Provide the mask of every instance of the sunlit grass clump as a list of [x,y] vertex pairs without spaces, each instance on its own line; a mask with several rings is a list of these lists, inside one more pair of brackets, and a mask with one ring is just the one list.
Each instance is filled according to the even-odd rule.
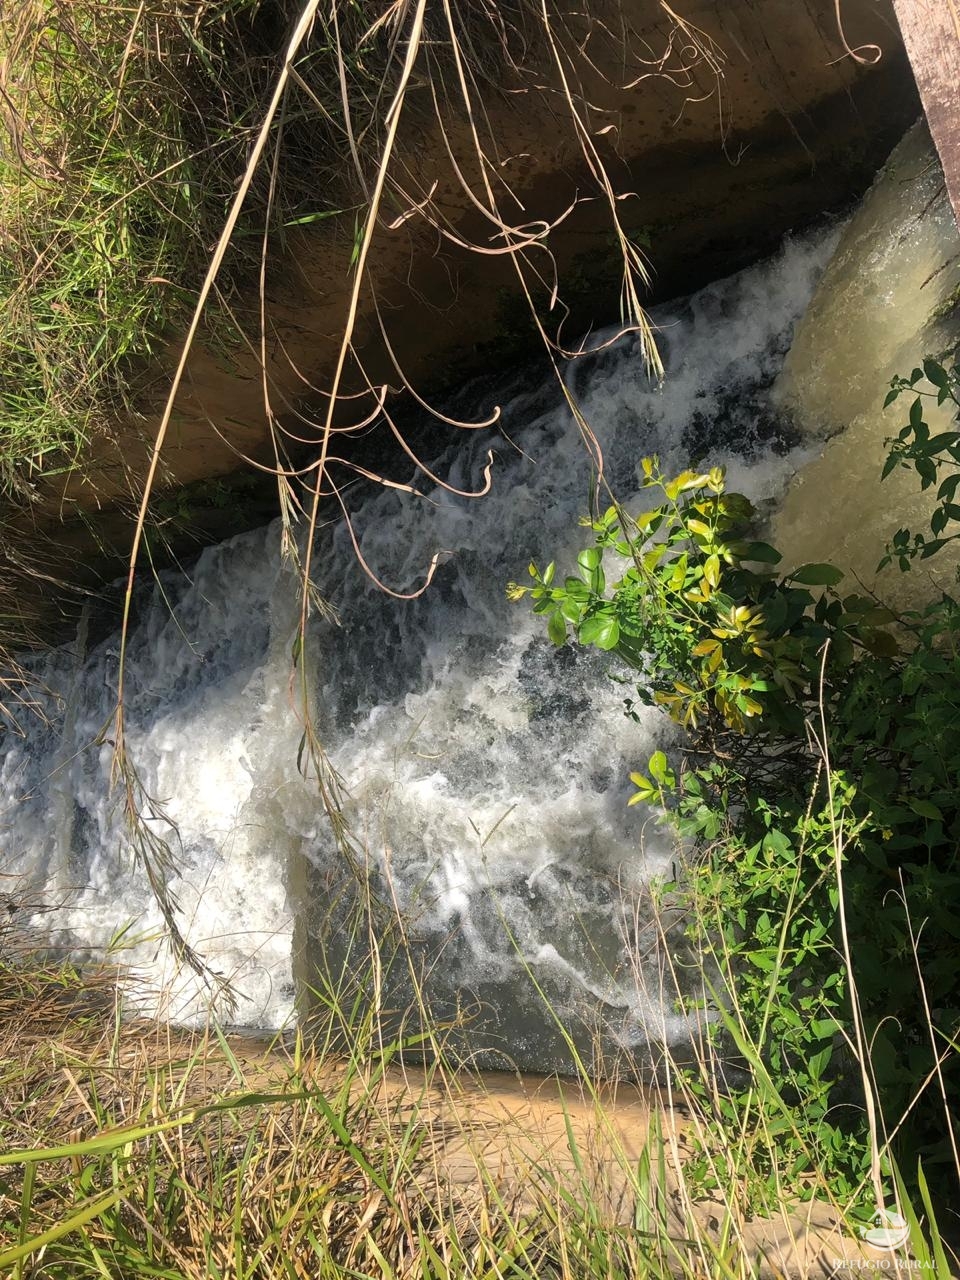
[[196,1277],[599,1275],[615,1277],[666,1273],[665,1250],[685,1256],[667,1237],[649,1160],[634,1170],[614,1139],[605,1157],[617,1166],[612,1184],[644,1190],[644,1230],[630,1230],[604,1195],[595,1153],[584,1140],[582,1105],[572,1102],[562,1151],[552,1150],[517,1116],[512,1135],[495,1106],[485,1111],[482,1087],[464,1102],[464,1083],[437,1064],[423,1072],[398,1067],[398,1043],[381,1044],[374,1021],[331,1003],[323,1012],[319,1036],[309,1044],[298,1036],[267,1046],[117,1019],[115,976],[34,965],[19,977],[4,964],[3,1091],[0,1101],[0,1265],[8,1275]]
[[[863,1271],[882,1253],[864,1254],[858,1232],[826,1182],[816,1184],[816,1202],[798,1208],[790,1191],[763,1221],[744,1211],[741,1160],[752,1136],[731,1126],[726,1147],[713,1148],[714,1190],[707,1198],[687,1166],[713,1124],[695,1092],[665,1082],[643,1095],[633,1084],[600,1083],[583,1069],[569,1080],[480,1076],[460,1063],[456,1071],[444,1060],[442,1026],[427,1027],[437,1056],[416,1066],[404,1063],[405,1042],[388,1033],[375,1006],[318,992],[308,1034],[291,1032],[268,1042],[227,1036],[215,1028],[195,1032],[120,1017],[125,980],[115,971],[44,961],[7,946],[0,967],[0,1270],[11,1277],[258,1277],[510,1277],[514,1280],[622,1280],[711,1277],[823,1276],[831,1258]],[[916,1214],[904,1197],[910,1246],[886,1257],[938,1280],[953,1273],[926,1195]],[[709,1053],[697,1065],[714,1090],[723,1086]],[[377,967],[372,957],[361,986],[375,991]],[[762,1105],[750,1122],[765,1128],[769,1109]],[[754,1048],[744,1041],[745,1060],[760,1068]]]
[[193,301],[255,118],[259,82],[256,59],[241,47],[241,30],[252,47],[253,3],[158,2],[140,7],[91,0],[69,5],[30,0],[7,11],[0,35],[0,83],[3,89],[0,144],[0,355],[3,389],[0,404],[0,479],[9,490],[52,465],[69,466],[92,433],[131,405],[147,362],[192,311]]

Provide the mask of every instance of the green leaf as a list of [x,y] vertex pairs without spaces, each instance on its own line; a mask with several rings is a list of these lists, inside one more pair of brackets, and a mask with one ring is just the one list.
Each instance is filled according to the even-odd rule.
[[831,650],[831,656],[834,664],[840,668],[847,668],[854,661],[855,655],[853,646],[848,636],[839,632],[834,638]]
[[566,577],[564,586],[569,597],[582,603],[585,604],[589,601],[590,593],[586,584],[577,578]]
[[708,638],[698,643],[691,651],[692,656],[697,657],[708,656],[720,647],[720,640]]
[[926,452],[930,455],[941,452],[957,444],[959,438],[957,431],[949,431],[937,435],[927,440],[924,446]]
[[603,551],[598,547],[591,547],[583,550],[578,557],[578,564],[580,576],[594,594],[601,594],[605,587],[605,580],[601,564]]
[[560,610],[556,610],[550,617],[548,623],[548,633],[549,637],[554,644],[561,647],[565,642],[567,638],[567,633],[566,622]]
[[620,637],[620,626],[615,616],[609,612],[601,612],[587,619],[581,625],[579,631],[579,639],[581,643],[594,645],[603,650],[610,650],[616,647]]
[[777,633],[786,622],[789,608],[788,601],[783,595],[778,593],[771,599],[764,601],[763,609],[764,623],[766,630],[770,633]]
[[669,589],[676,591],[681,590],[685,584],[688,565],[688,556],[685,551],[676,561],[669,565],[665,566],[665,575],[668,574],[667,583]]
[[823,1072],[833,1056],[833,1050],[831,1045],[827,1045],[816,1054],[812,1055],[808,1062],[808,1067],[809,1073],[812,1079],[818,1081],[822,1076]]
[[844,578],[844,573],[833,565],[821,563],[811,563],[804,565],[789,575],[789,580],[802,585],[825,586],[834,586]]
[[[930,1250],[932,1254],[932,1260],[935,1264],[935,1275],[940,1276],[948,1276],[952,1274],[953,1269],[947,1259],[940,1233],[932,1200],[922,1165],[922,1161],[918,1157],[917,1180],[926,1216],[930,1238]],[[926,1270],[934,1270],[929,1266]]]
[[668,770],[668,761],[665,754],[662,750],[658,750],[649,757],[648,766],[651,776],[657,781],[663,784]]
[[926,377],[933,385],[939,388],[949,387],[949,379],[946,371],[940,363],[930,357],[923,361],[923,370]]
[[928,558],[939,551],[951,539],[935,539],[924,544],[920,553],[920,560]]
[[781,553],[767,543],[754,541],[743,544],[742,550],[737,548],[741,559],[747,561],[755,561],[763,563],[776,564],[780,562],[782,558]]
[[652,781],[643,775],[633,771],[629,776],[631,780],[638,789],[636,793],[628,799],[628,806],[658,798],[659,794],[658,790]]
[[897,641],[889,632],[865,629],[860,632],[859,638],[866,649],[875,656],[889,658],[896,657],[900,651]]
[[896,621],[896,615],[887,607],[880,605],[876,605],[867,609],[858,619],[859,623],[869,626],[880,626],[889,624]]
[[560,610],[564,618],[571,623],[576,626],[580,624],[585,607],[584,603],[568,596],[560,602]]
[[933,820],[941,820],[943,816],[942,812],[937,805],[927,799],[917,798],[909,801],[909,807],[920,816]]

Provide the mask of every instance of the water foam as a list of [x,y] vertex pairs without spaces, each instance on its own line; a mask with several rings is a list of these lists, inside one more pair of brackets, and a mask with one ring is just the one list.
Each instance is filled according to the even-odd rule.
[[[528,560],[570,562],[579,543],[576,519],[587,510],[588,475],[578,431],[555,386],[503,392],[503,431],[459,433],[434,470],[476,484],[491,445],[497,452],[493,491],[481,501],[464,500],[435,487],[424,499],[377,488],[351,503],[363,557],[398,591],[416,586],[436,549],[451,551],[427,594],[407,603],[382,595],[360,571],[342,525],[318,534],[318,587],[339,609],[343,627],[316,622],[318,722],[347,788],[347,818],[420,939],[445,940],[444,959],[434,972],[440,1001],[475,999],[487,1010],[486,1027],[529,1065],[550,1065],[542,1010],[530,993],[529,973],[584,1027],[600,1016],[620,1043],[682,1036],[686,1026],[657,1000],[659,957],[644,905],[647,885],[675,856],[671,837],[627,802],[629,771],[671,737],[663,716],[649,710],[629,721],[606,655],[552,646],[528,608],[505,600],[505,582],[523,578]],[[299,731],[287,697],[295,613],[293,582],[278,566],[278,530],[273,527],[205,551],[187,581],[170,581],[144,605],[128,651],[128,744],[147,789],[163,806],[151,819],[162,833],[168,817],[180,833],[179,875],[172,885],[188,939],[240,992],[239,1021],[274,1028],[291,1017],[294,999],[291,953],[295,915],[309,927],[316,908],[289,892],[291,860],[310,866],[315,886],[339,858],[315,794],[295,769]],[[664,387],[651,387],[629,339],[569,366],[566,376],[603,448],[609,480],[626,503],[639,496],[638,459],[657,451],[668,470],[698,458],[727,462],[733,484],[758,497],[774,495],[798,464],[766,394],[836,237],[828,232],[789,241],[775,258],[655,314],[669,369]],[[42,675],[63,701],[49,700],[50,727],[4,743],[0,763],[5,871],[62,903],[55,917],[37,919],[63,945],[99,955],[126,923],[140,940],[125,954],[153,990],[166,986],[162,1011],[185,1021],[205,1016],[206,992],[157,942],[162,927],[108,786],[112,745],[98,738],[110,715],[116,681],[117,641],[108,639],[87,653],[68,647],[45,660]],[[476,389],[474,411],[485,413],[494,394]]]

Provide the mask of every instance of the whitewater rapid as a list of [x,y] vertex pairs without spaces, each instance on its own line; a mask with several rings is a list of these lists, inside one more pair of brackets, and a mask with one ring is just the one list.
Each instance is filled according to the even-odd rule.
[[[582,540],[591,477],[579,431],[555,384],[521,383],[467,389],[456,412],[479,419],[500,403],[502,420],[490,430],[457,432],[431,468],[458,488],[478,488],[490,447],[495,451],[492,490],[481,500],[462,499],[418,477],[423,497],[365,484],[347,491],[353,529],[365,561],[396,592],[414,591],[436,551],[445,553],[430,589],[415,601],[399,601],[378,590],[359,566],[343,522],[319,530],[314,560],[316,586],[339,613],[340,625],[315,618],[308,653],[318,731],[344,783],[346,818],[381,895],[400,909],[438,1009],[479,1008],[479,1038],[523,1067],[551,1066],[567,1053],[536,986],[588,1035],[598,1023],[614,1043],[637,1045],[683,1037],[686,1026],[657,992],[663,960],[649,915],[649,884],[676,856],[672,837],[638,807],[628,808],[628,774],[671,737],[663,715],[641,708],[635,721],[623,715],[624,686],[607,655],[551,645],[527,605],[507,601],[505,583],[524,579],[529,559],[570,564]],[[127,656],[127,745],[154,806],[147,822],[175,848],[178,869],[170,884],[185,937],[237,993],[230,1019],[248,1026],[279,1028],[294,1019],[298,983],[355,955],[322,924],[343,925],[327,897],[343,867],[314,786],[296,769],[301,727],[292,711],[291,652],[296,626],[295,579],[279,558],[280,530],[277,524],[205,551],[187,576],[168,576],[142,599]],[[160,915],[131,849],[119,797],[109,789],[118,650],[116,636],[88,647],[83,636],[39,662],[48,723],[0,746],[2,872],[25,921],[80,957],[111,954],[137,971],[144,1007],[188,1023],[209,1015],[209,992],[166,946]],[[731,485],[758,499],[774,498],[804,458],[770,404],[769,389],[838,234],[829,229],[788,240],[774,258],[654,313],[668,374],[662,387],[651,386],[630,338],[569,365],[564,376],[604,451],[607,478],[626,505],[639,498],[638,460],[657,452],[667,470],[702,461],[726,463]],[[31,911],[42,899],[55,913]]]

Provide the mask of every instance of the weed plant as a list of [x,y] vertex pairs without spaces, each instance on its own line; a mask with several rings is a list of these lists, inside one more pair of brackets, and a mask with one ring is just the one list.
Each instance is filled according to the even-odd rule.
[[[842,576],[831,566],[807,566],[778,579],[775,550],[746,536],[752,512],[715,471],[664,478],[649,459],[648,479],[665,497],[654,517],[631,520],[616,503],[596,521],[576,577],[559,586],[533,566],[534,593],[558,643],[569,628],[653,678],[638,685],[695,736],[680,770],[658,754],[636,778],[638,799],[665,803],[683,837],[700,843],[693,875],[672,891],[689,912],[691,935],[719,979],[702,997],[714,1020],[699,1072],[675,1075],[698,1137],[668,1209],[661,1134],[636,1157],[615,1142],[603,1107],[596,1114],[630,1208],[626,1223],[597,1192],[604,1176],[568,1124],[565,1165],[546,1151],[524,1157],[525,1195],[518,1200],[481,1161],[461,1196],[438,1152],[454,1110],[427,1124],[423,1097],[398,1110],[385,1095],[386,1072],[403,1047],[377,1036],[377,1022],[328,1001],[341,1058],[294,1043],[265,1074],[247,1067],[223,1038],[146,1040],[116,1019],[109,980],[4,965],[5,1024],[0,1263],[14,1274],[202,1276],[387,1275],[755,1275],[745,1224],[751,1212],[780,1207],[791,1194],[839,1196],[849,1212],[869,1178],[876,1206],[892,1193],[932,1274],[949,1274],[923,1169],[956,1170],[951,1104],[957,1045],[955,930],[945,905],[955,886],[955,716],[943,693],[955,676],[954,601],[941,600],[924,615],[894,618],[878,600],[836,592]],[[350,261],[355,277],[337,365],[305,515],[312,534],[321,497],[341,497],[331,474],[334,406],[344,390],[370,241],[385,215],[409,212],[409,194],[392,182],[396,129],[408,89],[427,64],[472,121],[489,66],[467,59],[479,13],[396,4],[375,21],[354,9],[232,3],[121,5],[29,0],[2,29],[5,146],[0,159],[0,224],[4,229],[0,472],[6,489],[28,494],[30,473],[73,464],[89,435],[136,398],[139,372],[183,321],[188,335],[165,405],[130,563],[129,601],[150,490],[188,355],[211,300],[229,309],[234,284],[256,266],[263,300],[266,227],[317,222],[344,202],[316,206],[277,186],[279,134],[308,137],[305,102],[341,136],[363,195]],[[537,36],[554,55],[562,98],[609,209],[623,258],[624,324],[650,339],[638,299],[644,261],[617,221],[617,198],[566,78],[558,31],[545,8]],[[338,786],[311,724],[303,651],[314,593],[308,536],[299,640],[304,746],[335,824]],[[511,257],[542,337],[527,254],[542,244],[506,220],[489,185],[484,208]],[[959,444],[923,436],[922,412],[901,439],[900,458],[928,477]],[[114,740],[133,830],[142,832],[142,787],[124,745],[122,659]],[[142,854],[162,903],[166,851],[144,843]],[[932,361],[920,373],[956,400],[956,373]],[[706,1191],[722,1206],[708,1233],[691,1208]],[[610,589],[601,562],[611,548],[632,564]],[[906,536],[889,553],[908,561],[939,549]],[[278,445],[278,478],[287,519],[291,478]],[[709,65],[715,54],[669,11]],[[949,485],[941,500],[946,522],[955,519]],[[490,169],[484,142],[475,139],[480,172]],[[749,1083],[725,1072],[734,1055]],[[435,1074],[455,1097],[440,1055]],[[929,1217],[925,1238],[910,1199]],[[876,1095],[895,1124],[875,1118]]]
[[[960,1093],[960,864],[958,601],[945,593],[922,611],[899,614],[868,593],[843,589],[844,574],[832,564],[807,564],[782,575],[778,550],[752,537],[753,508],[743,496],[727,492],[722,469],[664,477],[654,459],[643,460],[644,483],[660,500],[634,518],[616,503],[588,522],[594,538],[578,557],[578,575],[559,582],[554,565],[529,567],[533,586],[507,588],[515,598],[529,594],[556,644],[569,635],[611,653],[643,675],[633,702],[661,705],[689,733],[689,744],[673,765],[661,750],[633,777],[636,801],[662,808],[692,853],[671,898],[688,911],[690,938],[719,982],[703,993],[719,1055],[744,1068],[747,1076],[718,1092],[701,1074],[687,1080],[715,1118],[714,1142],[726,1147],[731,1130],[744,1134],[737,1158],[749,1207],[767,1212],[785,1193],[812,1196],[824,1180],[868,1216],[897,1192],[895,1165],[915,1196],[930,1186],[943,1203],[954,1203],[959,1169],[956,1100]],[[930,536],[899,530],[883,558],[907,570],[957,537],[960,431],[931,436],[922,414],[925,395],[960,406],[960,369],[929,358],[909,379],[895,378],[887,401],[913,393],[909,421],[892,445],[884,476],[898,465],[915,468],[925,489],[939,482]],[[717,1184],[717,1152],[707,1138],[687,1173],[706,1190]],[[616,579],[605,577],[612,552]]]
[[[771,1142],[785,1132],[771,1117],[794,1116],[747,1033],[740,1038],[744,1061],[764,1082],[755,1114],[725,1117],[722,1149],[710,1097],[722,1093],[723,1077],[707,1043],[695,1078],[672,1063],[675,1081],[642,1102],[632,1085],[600,1085],[581,1061],[578,1078],[564,1082],[486,1080],[445,1060],[446,1027],[434,1020],[419,987],[409,1033],[386,1033],[377,996],[388,959],[380,946],[314,991],[309,1034],[279,1034],[271,1045],[225,1036],[215,1027],[194,1033],[119,1016],[124,979],[116,972],[47,964],[17,947],[8,926],[3,938],[0,1038],[0,1264],[11,1277],[215,1277],[425,1277],[604,1278],[814,1276],[833,1266],[865,1267],[856,1232],[843,1223],[852,1203],[810,1171],[819,1212],[792,1212],[788,1187],[765,1221],[757,1221],[746,1205],[743,1168],[761,1132]],[[925,1185],[915,1213],[901,1187],[913,1257],[934,1280],[946,1280],[952,1268]],[[355,924],[358,939],[382,935],[382,921],[360,909]],[[404,1050],[420,1051],[426,1037],[434,1051],[424,1067],[404,1065]],[[754,1019],[733,1002],[730,1020],[747,1028]],[[712,1185],[708,1198],[695,1159],[709,1167]]]

